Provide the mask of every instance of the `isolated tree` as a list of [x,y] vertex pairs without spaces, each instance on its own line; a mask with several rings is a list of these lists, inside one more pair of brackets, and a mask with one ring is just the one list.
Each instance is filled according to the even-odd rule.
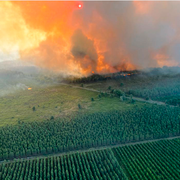
[[81,105],[79,104],[78,103],[78,108],[81,109]]
[[125,85],[122,83],[120,83],[121,88],[123,86]]
[[34,111],[36,110],[35,106],[31,109]]
[[124,94],[123,91],[119,90],[114,90],[114,93],[115,95],[120,97],[121,96]]
[[94,101],[94,98],[91,98],[91,101]]
[[54,118],[54,116],[51,116],[50,120],[53,120]]
[[108,90],[111,90],[111,86],[110,87],[109,85]]

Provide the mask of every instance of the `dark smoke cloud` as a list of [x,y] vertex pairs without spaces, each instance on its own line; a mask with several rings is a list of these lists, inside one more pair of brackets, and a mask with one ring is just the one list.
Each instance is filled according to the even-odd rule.
[[96,65],[98,57],[98,55],[94,46],[94,42],[86,37],[80,29],[77,29],[72,36],[72,47],[71,52],[75,59],[76,60],[81,64],[82,68],[88,68],[88,65],[91,64],[93,65],[92,70],[96,70],[94,68]]

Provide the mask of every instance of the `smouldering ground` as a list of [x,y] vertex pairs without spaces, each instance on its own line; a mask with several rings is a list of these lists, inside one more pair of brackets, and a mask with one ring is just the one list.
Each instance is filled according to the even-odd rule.
[[[32,121],[39,121],[49,119],[53,116],[54,118],[71,116],[73,117],[81,114],[99,112],[103,112],[113,110],[125,110],[131,108],[136,105],[141,106],[144,104],[137,101],[134,105],[128,102],[130,101],[121,102],[119,98],[104,97],[100,98],[98,97],[99,93],[81,89],[77,89],[70,86],[60,85],[56,86],[43,88],[34,88],[28,92],[28,90],[5,96],[0,98],[0,126],[8,125],[11,124],[15,124],[19,121],[25,121],[23,122]],[[82,109],[77,108],[79,103],[82,107]],[[94,101],[91,101],[92,96],[94,99]],[[32,110],[33,107],[35,107],[35,111]]]

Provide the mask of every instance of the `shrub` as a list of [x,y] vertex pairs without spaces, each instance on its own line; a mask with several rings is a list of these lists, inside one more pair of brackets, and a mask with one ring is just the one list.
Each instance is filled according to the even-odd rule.
[[80,104],[78,104],[78,108],[81,109],[82,108]]
[[51,116],[50,120],[53,120],[54,118],[54,116]]
[[111,90],[111,86],[110,87],[109,85],[108,90]]

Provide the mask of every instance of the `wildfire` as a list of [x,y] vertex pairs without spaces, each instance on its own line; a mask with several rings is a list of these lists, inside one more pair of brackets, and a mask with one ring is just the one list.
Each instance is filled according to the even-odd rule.
[[[11,2],[0,2],[0,11],[1,17],[0,28],[0,54],[2,50],[3,57],[13,56],[12,59],[20,59],[32,62],[38,66],[48,68],[55,71],[60,71],[72,74],[91,75],[89,74],[100,73],[104,74],[137,69],[141,66],[149,66],[157,64],[157,66],[172,65],[177,65],[176,61],[168,56],[168,52],[164,54],[160,53],[161,43],[155,43],[157,38],[162,38],[167,43],[172,39],[170,46],[178,42],[179,39],[174,36],[169,35],[176,27],[170,28],[167,21],[168,30],[165,25],[162,32],[158,30],[162,27],[158,26],[160,17],[164,20],[170,18],[165,18],[160,14],[152,14],[157,8],[153,9],[156,5],[152,2],[139,2],[135,1],[130,5],[127,6],[127,11],[117,11],[116,5],[120,7],[120,2],[104,3],[96,2],[95,6],[90,5],[89,7],[85,6],[86,2],[74,1],[69,2],[57,1],[52,2],[48,1],[41,1],[37,2],[27,1],[13,1]],[[146,26],[145,22],[149,22],[148,26],[148,30],[144,29]],[[147,35],[145,31],[153,31]],[[152,37],[158,37],[151,41]],[[158,50],[154,47],[157,44]],[[176,20],[176,15],[172,16]],[[128,17],[125,21],[123,17]],[[166,41],[166,31],[168,36]],[[84,8],[90,8],[88,11]],[[161,39],[157,42],[163,42]],[[173,20],[174,24],[178,24]],[[145,62],[147,58],[149,62]],[[104,8],[107,12],[102,10]],[[142,39],[142,41],[137,39]]]

